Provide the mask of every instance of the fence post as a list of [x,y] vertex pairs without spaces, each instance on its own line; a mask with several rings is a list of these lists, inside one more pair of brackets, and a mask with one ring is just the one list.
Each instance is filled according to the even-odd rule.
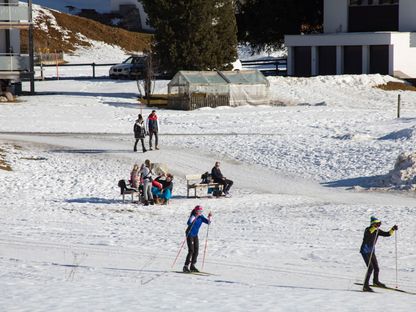
[[55,51],[54,55],[56,64],[56,75],[58,81],[59,79],[59,64],[56,51]]
[[41,80],[44,80],[43,66],[43,62],[41,58],[40,68],[41,74]]
[[401,100],[401,96],[402,95],[398,94],[397,110],[397,118],[400,118]]
[[95,79],[96,76],[95,71],[95,66],[96,66],[95,62],[92,63],[93,71],[93,78]]

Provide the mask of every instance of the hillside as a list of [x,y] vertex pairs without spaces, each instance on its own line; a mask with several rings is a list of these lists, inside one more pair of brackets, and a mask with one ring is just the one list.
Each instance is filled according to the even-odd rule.
[[[145,50],[149,45],[151,39],[151,35],[134,32],[130,32],[122,29],[108,26],[102,24],[88,19],[59,12],[34,5],[34,21],[35,25],[34,29],[35,51],[63,52],[68,53],[74,52],[78,47],[87,47],[92,46],[92,41],[96,41],[103,42],[110,45],[115,45],[128,52],[136,52]],[[22,31],[22,51],[27,50],[27,31]]]

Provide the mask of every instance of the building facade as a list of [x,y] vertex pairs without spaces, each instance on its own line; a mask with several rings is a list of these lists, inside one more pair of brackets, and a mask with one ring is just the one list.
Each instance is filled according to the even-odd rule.
[[324,0],[324,33],[308,35],[285,35],[285,44],[288,49],[288,74],[294,76],[305,76],[347,74],[371,74],[376,73],[387,74],[401,78],[416,78],[416,25],[416,0]]
[[21,54],[20,33],[20,29],[29,29],[31,22],[31,1],[25,4],[16,0],[0,0],[0,92],[5,92],[14,84],[19,84],[23,75],[31,72],[31,65],[29,53],[25,54]]
[[132,28],[136,27],[137,23],[137,30],[141,30],[149,32],[155,31],[148,23],[148,17],[140,0],[111,0],[111,11],[116,12],[123,16],[131,21]]

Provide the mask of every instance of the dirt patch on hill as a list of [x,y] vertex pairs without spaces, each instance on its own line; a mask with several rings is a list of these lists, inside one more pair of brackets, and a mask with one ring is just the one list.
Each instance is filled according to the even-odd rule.
[[10,165],[6,162],[4,158],[5,158],[6,154],[5,150],[4,150],[0,148],[0,170],[11,171],[12,171],[12,169]]
[[[115,45],[119,46],[127,52],[143,51],[149,47],[152,35],[134,32],[130,32],[124,29],[108,26],[92,20],[81,17],[66,14],[55,11],[50,11],[56,21],[57,27],[47,14],[40,15],[37,20],[34,29],[34,33],[35,51],[52,52],[59,52],[70,53],[76,50],[76,46],[90,46],[88,39],[104,42],[111,45]],[[22,51],[24,52],[28,50],[27,46],[28,40],[28,32],[24,29],[21,33]]]
[[416,87],[413,86],[405,83],[399,82],[395,82],[391,81],[385,84],[374,86],[377,88],[387,91],[394,91],[398,90],[409,91],[416,91]]

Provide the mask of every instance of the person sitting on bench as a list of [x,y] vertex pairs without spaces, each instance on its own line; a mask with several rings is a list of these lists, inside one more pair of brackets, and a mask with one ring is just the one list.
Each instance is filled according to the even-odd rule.
[[217,161],[212,169],[211,174],[212,177],[214,182],[223,185],[223,192],[225,196],[229,195],[229,190],[233,184],[233,181],[228,179],[222,175],[222,173],[220,169],[220,163],[221,162]]
[[161,188],[154,186],[152,188],[152,192],[154,196],[157,200],[156,202],[163,205],[167,204],[172,196],[173,184],[172,179],[173,181],[173,177],[174,176],[169,173],[165,175],[164,174],[156,178],[155,181],[159,183],[161,187]]

